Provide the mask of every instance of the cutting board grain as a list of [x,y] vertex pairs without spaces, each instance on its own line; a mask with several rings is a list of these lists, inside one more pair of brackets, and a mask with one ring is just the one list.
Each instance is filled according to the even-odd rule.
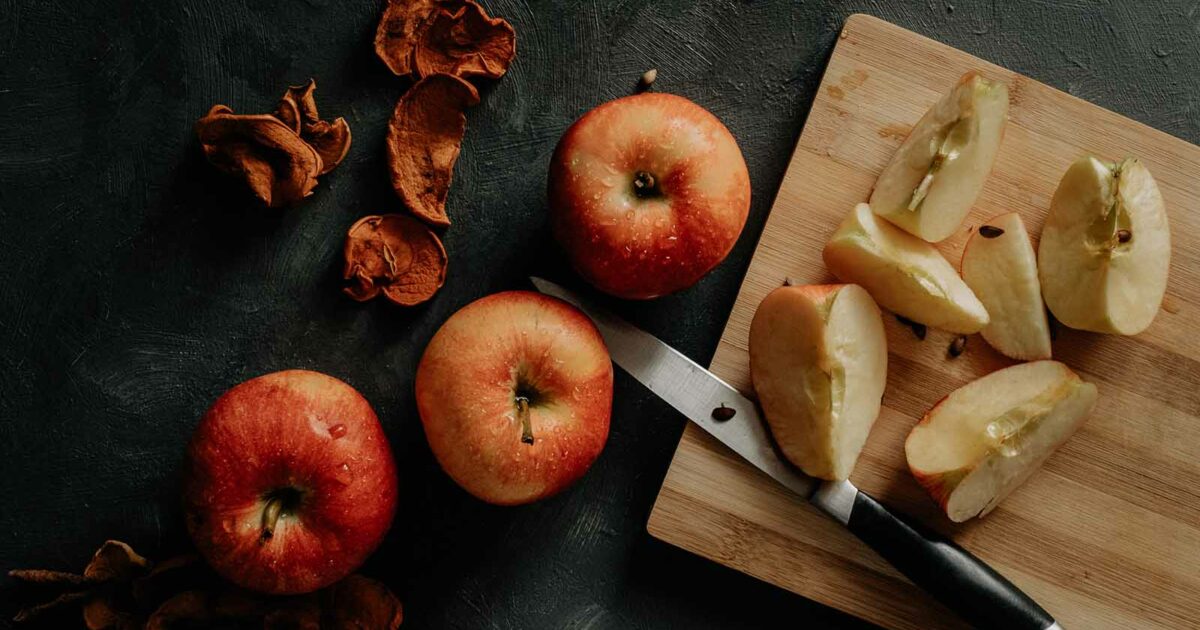
[[[983,520],[956,526],[946,520],[908,474],[901,444],[913,424],[941,397],[970,380],[1011,363],[972,335],[963,356],[951,360],[946,352],[953,335],[932,329],[923,342],[886,314],[890,374],[882,411],[852,478],[860,488],[947,534],[998,569],[1052,612],[1068,628],[1182,628],[1200,624],[1200,324],[1200,148],[1037,82],[872,17],[856,15],[849,18],[838,41],[713,361],[713,372],[750,393],[746,345],[750,319],[762,297],[789,277],[802,284],[833,281],[820,260],[823,243],[856,202],[865,201],[879,172],[919,117],[964,72],[973,68],[1010,85],[1010,123],[993,173],[962,230],[939,247],[956,264],[969,231],[989,217],[1016,210],[1037,237],[1059,177],[1076,157],[1088,152],[1109,158],[1138,155],[1157,178],[1168,206],[1174,243],[1168,295],[1151,329],[1131,339],[1061,329],[1053,353],[1099,387],[1101,400],[1089,421],[1035,476]],[[920,629],[961,627],[957,621],[862,544],[802,500],[779,487],[701,431],[687,427],[648,522],[651,535],[790,590],[890,628]]]

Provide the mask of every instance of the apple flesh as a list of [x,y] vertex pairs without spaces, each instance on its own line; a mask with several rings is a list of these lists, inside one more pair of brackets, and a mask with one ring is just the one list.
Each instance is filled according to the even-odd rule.
[[955,390],[929,411],[910,433],[905,443],[906,458],[912,474],[955,523],[974,517],[986,515],[1023,482],[1086,420],[1097,400],[1097,387],[1083,381],[1065,365],[1056,361],[1044,360],[1017,365],[994,372]]
[[881,306],[914,321],[951,332],[966,334],[978,332],[989,322],[989,315],[984,306],[934,246],[899,229],[875,216],[867,204],[859,204],[833,234],[823,251],[824,262],[829,270],[842,281],[862,285]]
[[585,473],[602,450],[609,432],[613,377],[612,363],[600,334],[587,316],[562,300],[527,291],[510,291],[481,298],[460,309],[440,327],[425,350],[415,376],[416,404],[431,448],[444,471],[469,493],[489,503],[505,505],[522,504],[545,498],[565,489]]
[[1005,355],[1018,360],[1047,359],[1051,357],[1051,337],[1040,286],[1034,250],[1019,214],[1009,213],[989,220],[972,235],[964,249],[961,265],[962,278],[984,305],[989,315],[989,322],[980,332],[984,339],[995,349]]
[[1134,335],[1148,328],[1158,312],[1165,292],[1170,261],[1170,234],[1165,203],[1155,181],[1144,165],[1130,157],[1116,164],[1085,156],[1071,165],[1063,177],[1053,197],[1039,245],[1038,264],[1043,295],[1048,306],[1057,319],[1069,327],[1103,333]]
[[809,475],[829,480],[848,478],[879,412],[887,374],[887,345],[879,309],[866,291],[855,284],[782,287],[771,292],[760,304],[752,320],[749,339],[750,368],[755,391],[780,450],[790,461]]
[[187,528],[199,552],[218,573],[238,586],[271,594],[307,593],[327,586],[352,573],[376,549],[391,525],[397,500],[396,470],[390,447],[371,405],[354,389],[342,381],[315,371],[291,370],[264,375],[239,384],[219,397],[203,416],[189,443],[184,470],[184,500]]
[[967,72],[954,87],[927,111],[881,173],[869,201],[873,211],[908,232],[930,242],[941,241],[954,233],[962,223],[983,187],[997,155],[1007,121],[1008,93],[1005,84],[988,81],[975,72]]
[[644,93],[614,100],[589,111],[566,131],[552,157],[548,181],[548,192],[553,229],[575,269],[598,289],[620,298],[647,299],[689,288],[724,259],[738,239],[747,217],[751,195],[748,171],[738,145],[726,127],[708,111],[684,97],[660,93]]

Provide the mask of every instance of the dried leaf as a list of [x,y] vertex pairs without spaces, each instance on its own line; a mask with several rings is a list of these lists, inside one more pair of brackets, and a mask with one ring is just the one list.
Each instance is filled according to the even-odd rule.
[[477,76],[496,79],[505,74],[516,53],[516,35],[511,25],[503,18],[491,18],[477,2],[470,0],[455,9],[442,8],[435,11],[431,20],[420,34],[420,39],[413,53],[414,64],[419,75],[425,78],[441,72],[461,77]]
[[280,207],[294,203],[309,195],[317,183],[316,177],[323,171],[323,162],[319,154],[284,122],[273,115],[236,115],[227,106],[217,105],[198,121],[196,129],[206,156],[215,167],[229,174],[241,177],[259,199],[269,207]]
[[353,573],[329,588],[327,595],[326,610],[330,612],[333,621],[332,630],[395,630],[401,626],[403,619],[403,611],[402,604],[386,586],[379,582]]
[[413,56],[416,46],[438,7],[447,4],[438,0],[390,0],[378,25],[375,38],[375,49],[377,54],[394,74],[401,76],[411,74],[415,68]]
[[382,292],[386,298],[397,304],[407,306],[418,304],[431,298],[444,283],[448,259],[442,243],[429,228],[413,218],[398,214],[363,217],[350,228],[344,247],[345,263],[344,278],[354,282],[344,290],[351,297],[359,301],[371,300]]
[[108,540],[98,549],[85,569],[83,574],[86,579],[92,582],[123,581],[131,580],[136,576],[146,573],[150,567],[149,561],[135,552],[130,546],[120,541]]
[[445,203],[465,129],[465,108],[479,103],[479,94],[471,84],[454,76],[439,74],[422,79],[400,98],[393,113],[387,138],[388,159],[392,184],[397,193],[414,214],[433,225],[449,225]]

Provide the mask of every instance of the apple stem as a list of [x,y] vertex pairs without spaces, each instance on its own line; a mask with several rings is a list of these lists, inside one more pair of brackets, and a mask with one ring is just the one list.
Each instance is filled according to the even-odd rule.
[[532,431],[529,407],[529,398],[519,395],[516,399],[517,414],[522,426],[521,442],[530,445],[534,444],[534,439]]
[[284,509],[284,497],[275,496],[268,499],[267,503],[263,510],[262,517],[262,542],[272,538],[278,521],[282,514]]
[[657,183],[653,175],[646,171],[637,171],[633,183],[635,193],[640,197],[647,197],[658,195]]

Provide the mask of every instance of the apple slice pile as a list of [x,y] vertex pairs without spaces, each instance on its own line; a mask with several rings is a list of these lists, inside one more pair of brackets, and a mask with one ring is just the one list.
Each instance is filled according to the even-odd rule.
[[909,435],[904,448],[911,472],[955,523],[986,514],[1033,473],[1082,424],[1096,403],[1098,391],[1062,363],[1051,360],[1051,333],[1046,307],[1067,327],[1132,336],[1150,327],[1165,293],[1170,254],[1169,228],[1163,198],[1147,168],[1132,157],[1113,164],[1087,155],[1069,167],[1055,192],[1036,253],[1019,214],[1003,214],[974,229],[963,251],[960,276],[933,244],[957,233],[983,187],[999,151],[1008,115],[1008,88],[970,71],[921,118],[879,177],[868,203],[859,203],[834,232],[822,251],[826,267],[844,284],[779,288],[763,299],[751,323],[749,346],[751,377],[769,426],[784,456],[808,474],[827,479],[847,479],[878,414],[886,379],[886,343],[876,302],[906,320],[964,335],[978,332],[998,352],[1024,363],[996,371],[957,389],[931,409]]

